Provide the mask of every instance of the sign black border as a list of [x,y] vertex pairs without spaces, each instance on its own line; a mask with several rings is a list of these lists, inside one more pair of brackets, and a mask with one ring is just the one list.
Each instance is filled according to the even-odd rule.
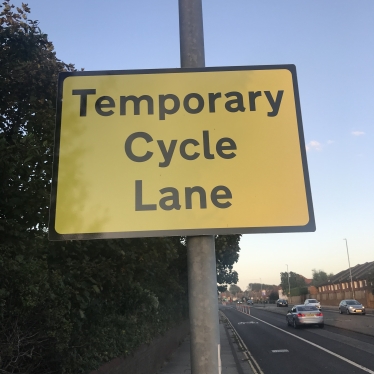
[[[297,79],[296,66],[292,64],[286,64],[284,65],[234,66],[222,67],[190,68],[154,69],[128,70],[90,71],[63,72],[59,74],[58,83],[56,121],[54,145],[53,172],[51,192],[49,223],[49,240],[79,240],[102,239],[151,237],[174,236],[189,236],[212,235],[268,233],[312,232],[316,230],[310,182],[307,161],[303,128]],[[137,231],[73,234],[60,234],[55,231],[56,203],[58,180],[58,173],[60,142],[63,84],[65,79],[72,76],[126,75],[139,74],[161,74],[199,72],[242,71],[247,71],[250,70],[289,70],[292,75],[293,86],[299,136],[299,142],[302,161],[307,202],[309,217],[309,222],[303,226],[285,226],[253,227],[223,228],[208,228],[171,230]]]

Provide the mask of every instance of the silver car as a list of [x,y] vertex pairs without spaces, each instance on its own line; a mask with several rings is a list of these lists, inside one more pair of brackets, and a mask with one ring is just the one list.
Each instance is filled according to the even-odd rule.
[[348,300],[342,300],[339,305],[339,314],[346,313],[347,315],[352,314],[360,314],[365,315],[365,307],[360,303],[356,300],[350,299],[346,299]]
[[304,305],[313,306],[315,306],[319,309],[321,309],[321,306],[319,301],[315,299],[306,299],[304,303]]
[[310,325],[317,325],[321,328],[325,327],[324,326],[324,320],[323,313],[315,306],[300,305],[296,305],[290,310],[288,312],[286,316],[287,325],[292,326],[296,329],[301,326]]

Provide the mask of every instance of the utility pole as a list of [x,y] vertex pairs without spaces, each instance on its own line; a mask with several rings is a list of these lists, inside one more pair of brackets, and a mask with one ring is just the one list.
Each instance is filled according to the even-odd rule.
[[[188,276],[189,309],[191,338],[191,374],[221,374],[219,326],[217,292],[217,280],[214,236],[196,236],[187,238]],[[205,66],[202,7],[201,0],[179,0],[180,55],[182,68],[201,68]]]
[[290,292],[290,284],[289,277],[288,264],[286,264],[287,268],[287,272],[288,286],[288,296],[291,297]]
[[354,290],[352,276],[350,262],[349,253],[348,248],[347,239],[342,239],[345,240],[346,244],[347,255],[348,259],[349,268],[351,284],[353,299],[355,299],[355,295]]

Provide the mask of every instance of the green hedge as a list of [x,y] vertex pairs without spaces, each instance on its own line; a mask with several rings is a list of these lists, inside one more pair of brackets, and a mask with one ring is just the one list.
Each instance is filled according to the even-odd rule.
[[306,287],[298,287],[294,288],[290,290],[291,296],[299,296],[308,294],[308,288]]
[[23,249],[17,246],[2,246],[0,254],[0,367],[3,373],[85,373],[113,358],[131,353],[136,347],[168,329],[187,317],[187,281],[183,274],[186,264],[185,248],[174,239],[161,238],[140,240],[117,240],[89,242],[49,243],[44,239],[38,242],[44,243],[46,247],[31,246]]

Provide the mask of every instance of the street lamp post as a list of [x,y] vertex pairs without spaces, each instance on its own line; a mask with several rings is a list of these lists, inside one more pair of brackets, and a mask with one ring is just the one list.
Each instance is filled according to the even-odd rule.
[[260,282],[261,292],[260,297],[261,295],[261,302],[262,300],[262,280],[260,277]]
[[342,239],[345,240],[346,244],[347,253],[349,268],[351,282],[351,286],[352,290],[353,299],[355,299],[355,295],[354,290],[352,276],[350,262],[349,253],[348,248],[347,239]]
[[290,292],[290,286],[289,275],[288,268],[288,264],[286,264],[287,268],[287,272],[288,286],[288,293],[289,297],[291,297]]

